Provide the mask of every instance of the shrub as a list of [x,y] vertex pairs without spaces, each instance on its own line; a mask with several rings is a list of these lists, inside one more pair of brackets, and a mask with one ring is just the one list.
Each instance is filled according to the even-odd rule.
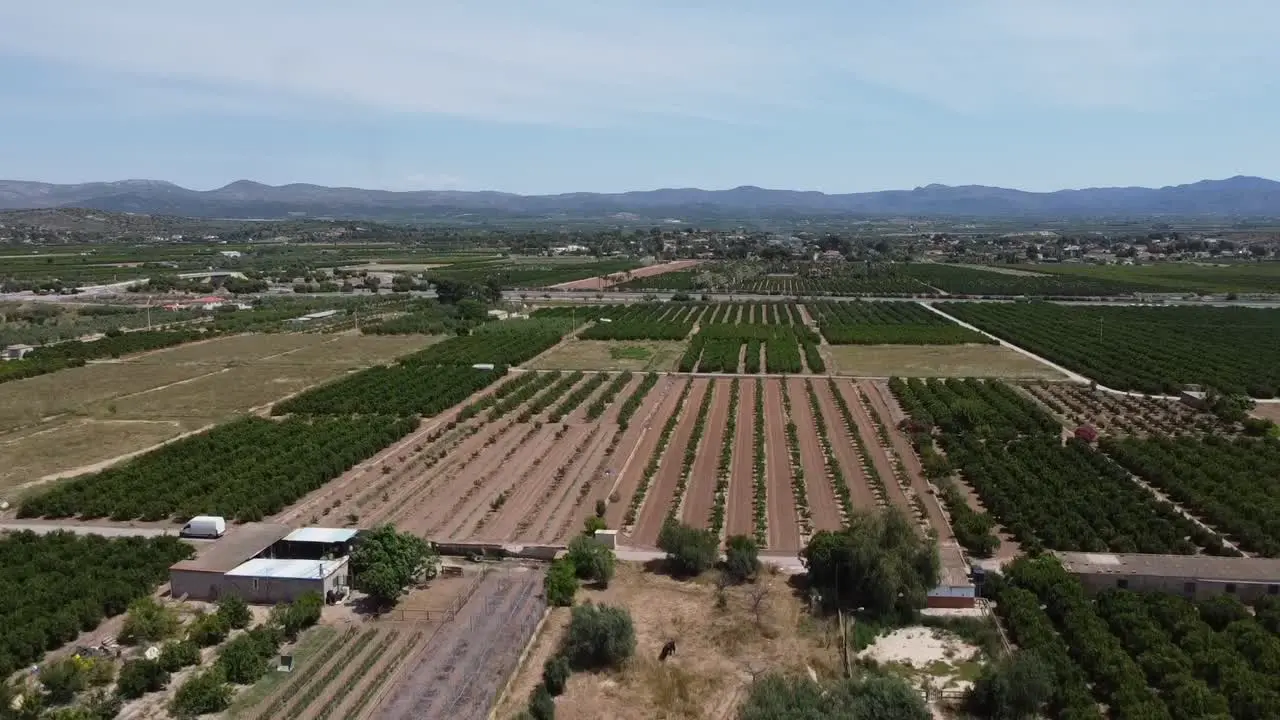
[[625,609],[604,605],[596,605],[588,603],[574,608],[569,628],[565,638],[563,653],[573,668],[581,670],[591,670],[617,667],[634,655],[636,644],[635,630],[631,617]]
[[188,666],[199,664],[201,660],[200,645],[190,640],[184,641],[170,641],[163,646],[158,661],[161,667],[166,671],[172,673]]
[[700,574],[713,566],[718,558],[718,538],[707,530],[697,529],[683,524],[672,518],[667,518],[658,538],[658,547],[667,553],[668,569],[675,575],[694,576]]
[[607,529],[607,524],[601,515],[594,515],[585,519],[583,534],[586,536],[594,536],[595,531]]
[[185,682],[179,687],[171,704],[171,710],[178,718],[193,718],[203,715],[221,712],[229,706],[233,691],[226,681],[221,670],[216,667],[197,674]]
[[552,696],[558,696],[563,692],[572,669],[567,658],[563,655],[558,654],[544,663],[543,676],[543,684]]
[[789,677],[778,675],[766,675],[753,682],[738,715],[738,720],[777,720],[781,718],[804,718],[808,720],[841,720],[845,718],[874,718],[878,720],[929,720],[932,716],[917,690],[900,677],[873,674],[857,679],[844,679],[822,684],[805,677]]
[[252,618],[251,612],[245,600],[237,595],[230,595],[221,599],[218,603],[217,614],[225,619],[229,627],[235,629],[242,629],[248,626]]
[[615,571],[615,557],[612,551],[585,536],[579,536],[570,541],[566,558],[573,566],[577,577],[597,583],[602,586],[607,586]]
[[82,661],[70,657],[52,661],[39,668],[39,679],[47,694],[48,700],[55,704],[65,704],[71,702],[76,694],[88,686],[88,679],[85,666]]
[[165,606],[153,597],[141,597],[130,604],[119,639],[123,643],[130,644],[159,641],[169,638],[176,634],[180,626],[180,621],[175,611]]
[[285,637],[291,639],[295,638],[300,631],[316,624],[320,619],[324,605],[324,599],[317,593],[313,592],[304,594],[292,603],[285,605],[279,605],[273,608],[271,615],[271,624],[279,628]]
[[113,660],[106,658],[95,658],[92,662],[87,671],[88,681],[91,686],[98,687],[103,687],[111,685],[115,681],[116,675],[116,665]]
[[598,499],[595,504],[595,516],[599,518],[603,518],[607,512],[607,502],[603,499]]
[[120,670],[117,686],[117,693],[122,697],[128,699],[135,699],[149,692],[155,692],[163,689],[169,680],[169,673],[163,670],[158,662],[145,659],[136,659],[125,662]]
[[188,639],[202,647],[209,647],[219,644],[225,640],[230,631],[230,627],[225,617],[220,614],[214,613],[198,616],[188,629]]
[[267,672],[269,659],[274,655],[276,647],[264,633],[256,633],[251,631],[233,639],[224,646],[218,658],[216,665],[224,674],[226,681],[237,684],[251,684]]
[[993,718],[999,720],[1020,720],[1038,716],[1040,710],[1054,695],[1054,681],[1052,669],[1032,652],[1022,651],[999,663],[986,665],[965,698],[964,705],[966,710],[978,717]]
[[123,707],[123,702],[120,697],[111,694],[104,690],[96,690],[87,696],[83,708],[92,720],[114,720],[119,714]]
[[545,594],[549,605],[563,607],[571,606],[578,587],[578,582],[574,565],[568,559],[561,559],[552,563],[544,582]]
[[554,720],[555,714],[555,704],[552,696],[546,687],[540,684],[535,689],[530,699],[528,710],[529,714],[536,720]]
[[753,537],[743,535],[734,535],[726,539],[726,570],[730,577],[739,582],[744,582],[755,577],[759,567],[758,554],[758,547]]

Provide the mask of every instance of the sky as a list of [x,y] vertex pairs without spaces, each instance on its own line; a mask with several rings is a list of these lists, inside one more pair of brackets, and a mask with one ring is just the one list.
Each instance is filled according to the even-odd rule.
[[932,183],[997,185],[1032,190],[1125,185],[1161,186],[1241,174],[1280,178],[1280,42],[1280,4],[1272,0],[964,0],[791,0],[606,0],[364,0],[221,0],[210,4],[165,0],[0,2],[0,178],[64,183],[148,177],[208,190],[242,178],[273,184],[299,182],[396,190],[451,189],[544,193],[747,185],[838,192],[912,188]]

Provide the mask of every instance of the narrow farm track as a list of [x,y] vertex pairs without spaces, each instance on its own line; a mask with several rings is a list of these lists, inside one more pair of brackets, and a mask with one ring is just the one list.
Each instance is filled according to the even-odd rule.
[[753,483],[753,467],[755,408],[757,400],[754,381],[741,381],[739,387],[739,405],[727,499],[726,520],[727,535],[740,535],[753,536],[755,531],[753,509],[754,492]]
[[655,546],[664,521],[679,499],[674,496],[682,473],[685,451],[691,442],[697,442],[692,436],[698,408],[706,392],[710,391],[710,380],[698,378],[692,381],[692,387],[682,410],[679,422],[663,454],[658,470],[646,495],[631,536],[632,542],[647,546]]
[[891,461],[882,445],[874,424],[861,398],[857,388],[852,380],[837,381],[837,385],[848,406],[870,455],[870,459],[885,486],[889,501],[898,508],[909,518],[916,518],[916,512],[909,499],[896,479]]
[[785,432],[786,419],[781,396],[782,384],[777,381],[764,381],[765,438],[767,443],[766,464],[768,495],[768,525],[769,529],[768,550],[778,552],[798,552],[802,547],[796,507],[791,485],[792,476]]
[[891,409],[886,396],[889,392],[887,385],[880,382],[862,381],[858,383],[869,399],[873,410],[882,420],[890,437],[895,451],[900,459],[915,492],[921,499],[926,511],[930,525],[938,531],[940,541],[954,540],[954,534],[929,484],[925,478],[922,465],[910,441],[893,420],[895,416]]
[[826,466],[824,454],[818,440],[816,427],[806,388],[806,379],[794,378],[786,381],[785,390],[790,397],[792,420],[797,427],[797,435],[804,473],[805,490],[812,516],[813,530],[839,530],[843,525],[840,503],[832,486]]
[[[627,503],[638,486],[643,475],[645,466],[654,452],[663,424],[670,415],[676,411],[682,388],[691,379],[667,376],[665,382],[661,382],[649,393],[640,409],[633,416],[627,432],[619,446],[620,451],[627,453],[621,460],[615,484],[611,489],[610,504],[606,516],[607,525],[611,528],[620,528],[628,508]],[[614,492],[618,497],[618,502],[611,502]]]
[[710,526],[710,514],[715,501],[715,488],[717,480],[717,469],[726,426],[729,403],[731,380],[720,380],[713,383],[713,397],[706,425],[706,432],[698,447],[697,456],[693,465],[681,516],[683,522],[694,527],[705,528]]
[[827,425],[833,452],[844,471],[845,477],[849,487],[850,496],[854,510],[875,510],[878,504],[856,450],[856,441],[851,437],[836,403],[829,384],[826,380],[814,382],[814,389],[819,401],[820,409]]

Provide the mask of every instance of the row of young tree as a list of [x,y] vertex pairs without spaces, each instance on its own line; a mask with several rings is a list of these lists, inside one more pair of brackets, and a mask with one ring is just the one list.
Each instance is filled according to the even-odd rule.
[[22,501],[19,517],[67,517],[158,520],[214,514],[243,521],[256,521],[273,514],[411,432],[418,425],[415,418],[383,416],[352,417],[294,417],[279,422],[251,416],[178,441],[98,473],[80,476]]
[[149,538],[114,538],[58,532],[45,535],[25,532],[8,534],[0,539],[0,638],[0,679],[40,659],[47,652],[96,627],[103,618],[122,614],[133,600],[148,594],[167,578],[168,566],[191,555],[191,547],[173,537]]
[[1155,394],[1176,394],[1189,384],[1213,387],[1228,395],[1243,394],[1269,399],[1280,392],[1280,314],[1268,309],[1236,307],[1088,307],[1038,303],[943,303],[937,307],[963,320],[1113,388]]
[[1275,493],[1276,478],[1280,477],[1280,442],[1274,438],[1246,438],[1228,439],[1218,436],[1207,436],[1202,438],[1181,437],[1123,438],[1102,437],[1098,446],[1126,469],[1158,488],[1183,507],[1203,518],[1216,528],[1227,533],[1246,550],[1270,557],[1280,556],[1280,502]]
[[400,364],[389,366],[375,366],[320,386],[273,406],[272,415],[355,415],[378,414],[432,416],[456,404],[505,375],[508,368],[501,366],[488,371],[467,366],[429,366]]
[[568,329],[567,323],[560,321],[531,319],[527,320],[512,320],[481,325],[468,335],[453,337],[401,358],[400,363],[407,366],[420,366],[469,365],[480,363],[511,366],[519,364],[541,353],[559,342]]
[[91,341],[69,341],[36,348],[21,359],[0,363],[0,383],[32,377],[74,367],[80,367],[90,360],[106,358],[116,358],[129,354],[170,347],[199,339],[210,337],[209,333],[195,330],[171,331],[166,330],[125,332],[113,329],[108,331],[105,337]]

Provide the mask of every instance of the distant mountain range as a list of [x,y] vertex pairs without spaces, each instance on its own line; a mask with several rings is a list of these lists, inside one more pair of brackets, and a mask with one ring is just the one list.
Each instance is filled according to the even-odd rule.
[[575,193],[552,195],[521,195],[499,192],[429,191],[397,192],[298,184],[273,186],[242,180],[212,191],[193,191],[165,181],[133,180],[66,185],[0,180],[0,209],[71,208],[208,218],[286,218],[315,217],[384,220],[427,218],[585,218],[627,214],[651,219],[679,218],[786,217],[807,215],[957,217],[1064,217],[1221,216],[1280,217],[1280,182],[1256,177],[1238,176],[1160,188],[1120,187],[1034,192],[984,186],[948,186],[935,184],[908,190],[839,194],[742,186],[730,190],[666,189],[609,194]]

